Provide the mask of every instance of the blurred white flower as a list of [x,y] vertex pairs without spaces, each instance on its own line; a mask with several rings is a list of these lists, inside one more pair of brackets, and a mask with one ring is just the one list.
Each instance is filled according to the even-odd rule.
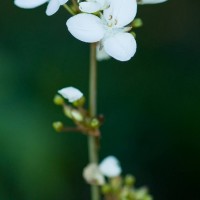
[[128,61],[135,54],[136,50],[136,43],[135,39],[131,33],[127,33],[131,28],[125,26],[132,22],[136,14],[137,10],[137,5],[136,0],[110,0],[109,7],[103,11],[103,14],[101,18],[91,14],[82,13],[74,16],[69,19],[66,24],[70,33],[75,37],[80,40],[84,42],[92,43],[100,41],[103,47],[107,54],[116,59],[122,61]]
[[105,175],[105,176],[110,178],[119,176],[120,175],[122,170],[119,162],[116,157],[112,156],[110,156],[106,157],[99,165],[99,168],[103,175]]
[[138,4],[151,4],[162,3],[168,0],[137,0]]
[[64,88],[58,91],[59,94],[65,98],[68,99],[69,103],[70,101],[71,103],[76,101],[80,99],[83,95],[84,94],[77,89],[73,87],[67,87],[65,88]]
[[84,2],[79,3],[79,9],[83,12],[89,13],[93,13],[98,11],[106,9],[109,5],[109,0],[87,0]]
[[15,0],[14,3],[17,6],[21,8],[28,9],[36,8],[37,7],[45,3],[49,3],[48,4],[46,11],[46,14],[49,16],[55,14],[58,10],[61,5],[63,5],[69,1],[67,0]]
[[103,175],[99,169],[98,165],[94,163],[92,163],[90,164],[84,168],[83,172],[83,176],[87,183],[94,185],[103,185],[105,183],[105,179]]

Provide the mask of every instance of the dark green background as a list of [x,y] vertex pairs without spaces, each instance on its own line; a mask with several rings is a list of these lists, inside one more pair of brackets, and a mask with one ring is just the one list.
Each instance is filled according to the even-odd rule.
[[[165,4],[146,6],[139,6],[137,16],[142,18],[145,26],[136,31],[138,48],[135,57],[129,62],[122,63],[113,59],[99,64],[98,79],[98,112],[105,114],[105,123],[102,129],[102,141],[101,158],[111,154],[117,156],[121,162],[124,174],[132,173],[138,178],[137,186],[148,185],[156,200],[199,200],[200,160],[200,42],[200,4],[199,0],[172,0]],[[13,1],[1,0],[0,7],[0,200],[72,200],[89,199],[89,190],[82,177],[82,169],[87,163],[87,141],[84,136],[72,133],[66,134],[56,134],[50,125],[56,120],[65,120],[66,123],[71,124],[68,120],[64,119],[60,108],[55,106],[52,102],[53,97],[57,90],[66,86],[73,85],[88,95],[88,58],[89,50],[88,45],[75,39],[67,32],[65,23],[69,16],[63,8],[55,15],[49,18],[45,14],[46,5],[36,9],[30,10],[19,9],[13,5]]]

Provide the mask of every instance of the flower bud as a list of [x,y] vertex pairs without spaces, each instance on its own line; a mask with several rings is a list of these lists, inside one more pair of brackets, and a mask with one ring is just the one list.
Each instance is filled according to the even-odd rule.
[[136,181],[134,176],[130,175],[126,175],[125,180],[124,180],[126,185],[129,186],[133,186],[135,182]]
[[95,118],[93,118],[90,123],[90,126],[93,128],[98,128],[100,124],[99,120]]
[[54,96],[53,102],[57,105],[63,105],[64,103],[64,99],[59,95],[55,95],[55,98]]
[[71,112],[72,118],[73,119],[78,122],[79,122],[83,121],[83,117],[81,113],[77,110],[73,109]]
[[136,38],[136,33],[134,32],[129,32],[134,36],[132,37]]
[[71,103],[72,103],[78,100],[83,96],[82,92],[79,92],[81,91],[73,87],[67,87],[65,88],[64,88],[60,90],[58,90],[58,92],[62,97],[66,99]]
[[57,122],[53,122],[53,124],[52,125],[55,130],[55,131],[60,132],[62,132],[64,127],[62,122],[58,121]]
[[83,107],[83,106],[85,103],[85,98],[83,95],[81,98],[77,100],[72,103],[75,107]]
[[134,28],[138,28],[142,26],[143,26],[143,22],[140,18],[136,18],[132,23],[132,25]]
[[112,190],[111,186],[108,184],[104,184],[101,188],[102,193],[105,195],[111,192]]
[[63,110],[65,115],[71,119],[72,117],[72,113],[71,115],[72,109],[72,108],[66,105],[64,105]]

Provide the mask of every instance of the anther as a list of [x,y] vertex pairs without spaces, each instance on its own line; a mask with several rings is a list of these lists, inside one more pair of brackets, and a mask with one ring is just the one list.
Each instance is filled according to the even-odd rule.
[[113,19],[112,18],[112,15],[109,15],[108,21],[109,20]]

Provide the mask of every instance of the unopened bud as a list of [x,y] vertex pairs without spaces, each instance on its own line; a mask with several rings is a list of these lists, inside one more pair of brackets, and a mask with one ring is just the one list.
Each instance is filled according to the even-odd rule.
[[112,189],[110,188],[112,187],[108,184],[104,184],[101,188],[101,190],[104,195],[110,193]]
[[85,103],[85,98],[83,95],[81,98],[73,102],[73,105],[76,107],[83,107],[83,106]]
[[72,117],[74,120],[79,122],[83,121],[83,117],[81,113],[77,110],[72,110],[71,113]]
[[71,119],[72,117],[72,113],[71,115],[72,109],[72,108],[66,105],[64,105],[63,110],[64,110],[64,114]]
[[132,25],[134,28],[138,28],[142,26],[143,26],[143,22],[140,18],[136,18],[132,23]]
[[64,103],[64,99],[59,95],[55,95],[55,98],[54,96],[53,102],[57,105],[63,105]]
[[62,132],[64,127],[62,122],[58,121],[59,122],[53,122],[53,124],[52,124],[54,129],[56,130],[54,131],[61,132]]
[[136,38],[136,33],[134,32],[129,32],[134,36],[132,37]]
[[100,124],[99,120],[95,118],[93,118],[90,123],[90,126],[93,128],[98,128]]
[[126,175],[125,180],[124,180],[126,185],[129,186],[133,186],[136,180],[134,176],[130,175]]

